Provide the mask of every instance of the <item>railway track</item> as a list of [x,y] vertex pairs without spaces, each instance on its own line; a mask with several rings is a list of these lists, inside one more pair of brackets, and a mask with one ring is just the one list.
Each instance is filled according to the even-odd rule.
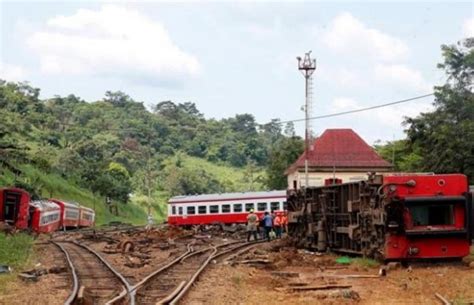
[[95,251],[88,247],[75,242],[53,242],[52,243],[59,247],[66,257],[72,276],[73,286],[70,294],[64,305],[83,303],[90,304],[134,304],[133,296],[128,295],[131,289],[129,284],[121,274],[119,273]]
[[203,270],[205,270],[211,261],[222,257],[239,249],[253,246],[255,242],[246,243],[248,242],[237,241],[218,245],[205,247],[201,249],[194,249],[194,245],[188,244],[187,251],[172,261],[156,270],[131,288],[131,294],[135,294],[136,304],[177,304],[182,297],[186,294]]

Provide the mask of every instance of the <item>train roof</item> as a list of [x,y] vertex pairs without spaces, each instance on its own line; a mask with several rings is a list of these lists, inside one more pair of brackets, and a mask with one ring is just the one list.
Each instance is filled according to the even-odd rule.
[[49,200],[58,204],[61,204],[65,206],[65,207],[74,208],[80,208],[80,205],[76,202],[69,202],[57,199],[49,199]]
[[59,210],[59,206],[55,203],[51,201],[47,200],[33,200],[35,201],[30,201],[29,205],[34,207],[42,211],[55,210]]
[[286,197],[286,190],[276,190],[272,191],[252,192],[221,193],[213,194],[192,195],[176,196],[169,199],[168,203],[186,203],[195,202],[218,201],[242,200],[267,199],[281,197]]
[[81,205],[80,208],[83,210],[85,210],[92,213],[95,213],[95,211],[91,208],[84,206]]

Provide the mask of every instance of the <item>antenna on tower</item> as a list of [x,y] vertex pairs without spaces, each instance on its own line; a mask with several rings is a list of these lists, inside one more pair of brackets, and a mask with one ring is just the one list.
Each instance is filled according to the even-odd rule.
[[309,187],[308,166],[308,157],[310,145],[310,139],[312,135],[311,130],[311,124],[309,118],[311,114],[313,109],[312,100],[312,76],[316,68],[316,59],[311,59],[311,50],[305,54],[303,59],[299,56],[297,57],[298,63],[298,70],[300,70],[305,78],[305,108],[304,106],[305,114],[305,161],[305,187]]

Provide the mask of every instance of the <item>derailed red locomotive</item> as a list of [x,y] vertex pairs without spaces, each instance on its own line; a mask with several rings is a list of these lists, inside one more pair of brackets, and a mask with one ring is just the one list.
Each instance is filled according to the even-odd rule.
[[314,187],[298,190],[288,190],[288,204],[290,233],[301,246],[313,248],[319,251],[330,251],[361,255],[377,259],[392,260],[439,258],[460,258],[468,255],[471,241],[472,200],[468,190],[467,177],[459,174],[440,175],[414,174],[394,175],[371,175],[368,180]]

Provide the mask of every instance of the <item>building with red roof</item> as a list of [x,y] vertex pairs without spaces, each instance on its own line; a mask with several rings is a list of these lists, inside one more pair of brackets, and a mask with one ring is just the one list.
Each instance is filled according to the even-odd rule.
[[[351,129],[327,129],[315,140],[309,148],[308,155],[308,182],[309,186],[317,186],[324,185],[325,179],[335,178],[340,179],[344,182],[363,180],[367,178],[367,172],[389,172],[393,170],[393,165],[385,160],[377,154],[375,150],[370,146],[356,133]],[[305,185],[305,152],[284,172],[288,178],[288,184],[289,188],[298,188]]]

